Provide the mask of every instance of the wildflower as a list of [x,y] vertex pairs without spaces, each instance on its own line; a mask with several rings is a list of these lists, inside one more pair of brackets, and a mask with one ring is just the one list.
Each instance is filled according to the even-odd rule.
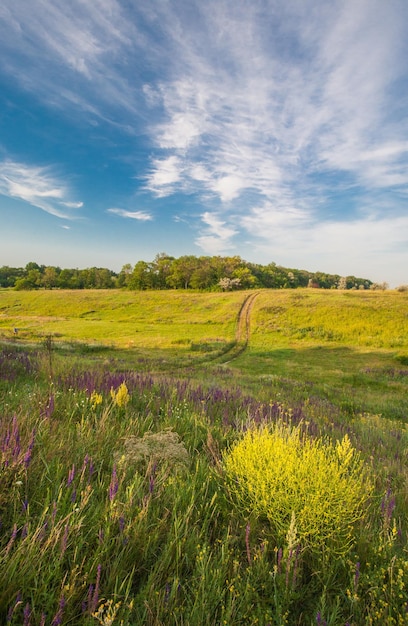
[[98,405],[102,404],[103,399],[102,394],[97,393],[94,389],[89,399],[91,406],[92,410],[95,410]]
[[95,586],[91,584],[89,588],[88,595],[88,606],[90,611],[93,612],[96,610],[98,604],[99,596],[99,592],[101,572],[101,568],[102,568],[101,564],[98,564],[97,571]]
[[112,387],[110,391],[111,396],[114,403],[115,404],[120,407],[125,407],[128,403],[130,399],[130,396],[125,382],[122,382],[120,386],[118,387],[116,391]]
[[13,606],[10,607],[6,619],[7,623],[11,622],[15,611],[18,606],[22,603],[22,596],[20,590],[17,594],[15,601]]
[[67,487],[71,485],[74,479],[75,475],[75,465],[73,464],[71,469],[69,470],[67,482]]
[[17,534],[17,524],[14,524],[11,536],[9,541],[6,547],[6,555],[8,555],[15,541]]
[[248,564],[250,565],[251,563],[251,554],[249,541],[250,529],[250,524],[248,523],[246,527],[246,532],[245,539],[247,555]]
[[30,626],[31,620],[30,621],[31,613],[31,609],[29,603],[27,603],[24,609],[23,614],[24,619],[23,624],[23,626]]
[[109,499],[112,503],[117,493],[119,485],[118,479],[117,476],[116,467],[114,464],[112,471],[111,481],[109,487]]
[[52,623],[51,621],[51,626],[60,626],[61,622],[62,622],[63,612],[66,602],[64,596],[61,596],[59,603],[59,607],[57,612],[53,618]]

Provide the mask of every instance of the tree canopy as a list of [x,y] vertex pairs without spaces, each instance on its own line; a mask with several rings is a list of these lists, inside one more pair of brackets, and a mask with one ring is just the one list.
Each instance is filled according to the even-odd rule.
[[373,283],[369,279],[281,267],[273,263],[262,265],[245,261],[238,256],[199,256],[187,255],[176,258],[164,253],[158,253],[152,262],[138,261],[133,266],[129,263],[125,264],[120,272],[116,273],[106,268],[64,269],[54,266],[39,265],[34,262],[28,263],[24,268],[0,267],[0,287],[29,290],[40,289],[104,289],[121,288],[133,290],[162,289],[187,289],[213,291],[223,291],[235,289],[313,287],[327,289],[373,289]]

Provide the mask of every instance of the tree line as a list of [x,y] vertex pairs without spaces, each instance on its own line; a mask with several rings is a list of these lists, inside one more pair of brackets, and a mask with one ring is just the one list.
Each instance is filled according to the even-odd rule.
[[21,290],[50,289],[105,289],[122,288],[132,290],[171,289],[187,289],[211,291],[227,291],[235,289],[312,287],[327,289],[372,289],[374,285],[369,279],[281,267],[273,263],[262,265],[245,261],[238,256],[200,256],[187,255],[176,258],[165,253],[158,253],[152,262],[138,261],[135,265],[125,264],[119,273],[103,268],[92,267],[85,269],[61,269],[60,267],[40,265],[34,262],[28,263],[24,268],[0,267],[0,287]]

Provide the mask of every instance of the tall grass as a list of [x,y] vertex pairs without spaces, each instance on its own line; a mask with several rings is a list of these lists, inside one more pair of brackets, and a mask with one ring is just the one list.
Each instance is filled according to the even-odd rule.
[[[408,441],[405,425],[397,423],[387,430],[383,418],[355,415],[352,421],[326,405],[326,412],[318,403],[292,407],[272,399],[266,403],[230,385],[198,384],[188,380],[133,371],[113,371],[108,363],[83,372],[71,357],[63,356],[65,368],[56,365],[51,378],[44,348],[33,352],[3,353],[0,387],[2,412],[0,416],[1,467],[0,472],[0,623],[21,625],[107,624],[209,624],[406,624],[407,615],[408,560],[405,549],[407,527],[406,448]],[[297,540],[301,536],[300,515],[291,499],[271,505],[266,516],[259,507],[242,507],[232,494],[227,460],[245,439],[245,433],[266,427],[270,433],[281,433],[282,428],[296,428],[302,441],[319,462],[308,473],[324,475],[335,457],[319,457],[320,450],[345,450],[344,440],[357,448],[374,487],[367,504],[359,500],[360,516],[353,516],[353,541],[346,541],[342,550],[309,550]],[[324,523],[327,502],[316,499],[316,519]],[[275,532],[274,506],[285,521],[280,532]],[[307,535],[308,546],[315,536],[312,528]],[[319,448],[323,430],[327,448]]]
[[[217,358],[235,337],[236,322],[245,294],[144,294],[75,292],[76,300],[67,301],[67,293],[28,294],[1,292],[3,338],[7,339],[0,349],[0,623],[17,625],[166,624],[361,625],[406,624],[408,620],[408,560],[406,549],[408,522],[407,427],[406,294],[306,292],[261,292],[252,305],[249,346],[229,363]],[[245,472],[238,477],[227,461],[245,447],[245,467],[256,474],[250,490]],[[257,451],[246,445],[252,435],[268,433],[276,445],[269,449],[265,441]],[[139,347],[124,347],[121,338],[139,329]],[[343,466],[351,454],[354,470]],[[258,464],[268,450],[263,470]],[[292,441],[294,455],[286,454]]]

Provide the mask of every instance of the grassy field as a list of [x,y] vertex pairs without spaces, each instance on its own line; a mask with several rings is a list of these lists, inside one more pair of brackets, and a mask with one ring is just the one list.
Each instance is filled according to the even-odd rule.
[[0,292],[0,623],[27,626],[90,625],[209,625],[343,626],[408,624],[408,468],[408,294],[393,292],[344,292],[307,289],[224,293],[87,291]]

